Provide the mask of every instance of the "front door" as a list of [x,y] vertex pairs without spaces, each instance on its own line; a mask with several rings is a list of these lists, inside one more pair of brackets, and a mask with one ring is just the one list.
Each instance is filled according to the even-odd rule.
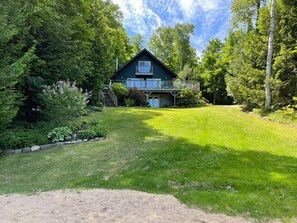
[[152,108],[159,108],[160,107],[160,103],[159,98],[158,96],[151,96],[153,97],[149,97],[149,103]]

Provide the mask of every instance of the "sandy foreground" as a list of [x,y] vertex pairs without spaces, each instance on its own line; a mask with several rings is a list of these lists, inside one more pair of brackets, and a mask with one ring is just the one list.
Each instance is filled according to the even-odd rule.
[[48,223],[77,222],[128,223],[176,223],[192,223],[196,222],[215,223],[244,223],[253,221],[239,217],[232,217],[222,214],[210,214],[198,209],[192,209],[181,203],[171,195],[155,195],[142,192],[127,190],[113,190],[98,189],[94,190],[71,190],[44,192],[31,195],[23,195],[17,194],[0,196],[0,218],[1,223],[16,222],[25,222],[36,223],[44,222]]

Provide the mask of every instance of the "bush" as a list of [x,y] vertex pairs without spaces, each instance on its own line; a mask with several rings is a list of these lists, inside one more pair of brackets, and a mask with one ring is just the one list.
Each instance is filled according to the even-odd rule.
[[177,105],[181,107],[193,107],[196,103],[197,99],[196,97],[190,88],[182,88],[179,95],[178,94],[177,101]]
[[58,123],[63,123],[68,120],[71,120],[72,118],[80,116],[86,114],[86,108],[88,101],[88,93],[83,93],[82,89],[77,88],[74,83],[60,81],[52,86],[47,86],[43,92],[40,96],[44,104],[44,108],[42,112],[46,119],[51,121],[55,121]]
[[78,134],[77,135],[79,139],[92,139],[96,137],[97,136],[95,131],[90,129],[85,129],[87,130],[82,130],[78,131]]
[[53,141],[51,142],[60,142],[71,139],[72,134],[72,130],[68,127],[66,126],[64,127],[59,127],[55,128],[51,131],[48,133],[47,137]]
[[96,137],[104,137],[108,134],[106,134],[106,130],[100,126],[95,126],[91,129],[95,131]]
[[121,83],[113,83],[112,85],[112,89],[115,95],[117,96],[119,105],[123,105],[124,103],[125,97],[128,96],[129,92],[125,86]]
[[106,132],[102,126],[101,123],[101,121],[96,119],[90,119],[89,121],[85,122],[86,124],[84,129],[81,129],[77,131],[77,137],[80,139],[93,139],[93,138],[106,136]]
[[130,89],[129,90],[129,98],[134,100],[135,101],[135,105],[138,106],[148,106],[148,101],[147,103],[146,98],[142,92],[136,88],[132,88]]
[[131,107],[135,106],[135,100],[130,98],[126,98],[128,99],[125,99],[125,103],[127,107]]
[[23,127],[16,127],[18,128],[10,129],[6,130],[6,131],[1,133],[0,136],[0,149],[18,149],[26,147],[35,145],[39,145],[48,143],[48,139],[45,133],[37,129],[27,129]]

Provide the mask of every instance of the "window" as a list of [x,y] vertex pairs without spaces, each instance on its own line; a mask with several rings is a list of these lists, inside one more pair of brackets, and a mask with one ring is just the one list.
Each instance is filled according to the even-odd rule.
[[152,70],[151,61],[140,61],[139,60],[138,65],[137,73],[152,73]]

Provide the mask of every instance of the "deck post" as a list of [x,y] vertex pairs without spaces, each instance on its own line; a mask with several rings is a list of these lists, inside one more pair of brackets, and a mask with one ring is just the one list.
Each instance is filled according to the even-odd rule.
[[180,92],[170,92],[174,99],[174,108],[176,105],[176,98],[179,93]]
[[143,91],[143,92],[146,97],[147,102],[149,102],[149,96],[150,96],[152,92],[147,91]]

